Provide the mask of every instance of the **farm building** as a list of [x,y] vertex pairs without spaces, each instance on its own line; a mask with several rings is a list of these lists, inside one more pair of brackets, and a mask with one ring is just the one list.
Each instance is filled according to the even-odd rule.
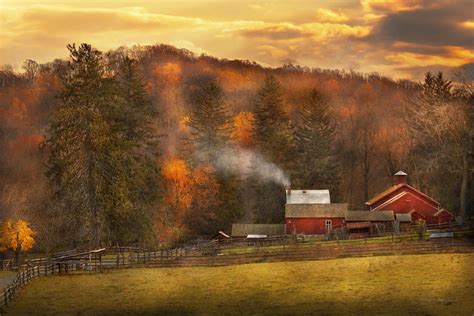
[[375,234],[381,234],[392,228],[395,220],[395,214],[391,211],[370,212],[368,211],[345,211],[345,226],[349,234],[350,238],[355,238],[368,237]]
[[440,203],[435,200],[426,194],[409,185],[406,180],[407,174],[399,170],[395,175],[395,182],[393,186],[378,194],[368,201],[366,203],[367,210],[374,212],[387,211],[392,211],[396,214],[410,214],[412,223],[422,219],[428,224],[446,223],[454,220],[454,216],[448,211],[440,207]]
[[329,190],[286,190],[287,202],[285,208],[285,221],[287,234],[298,234],[315,235],[324,234],[334,229],[343,227],[345,214],[348,208],[348,203],[330,203],[330,199]]
[[232,228],[231,235],[233,237],[239,237],[258,236],[265,237],[280,236],[285,235],[285,224],[232,224]]

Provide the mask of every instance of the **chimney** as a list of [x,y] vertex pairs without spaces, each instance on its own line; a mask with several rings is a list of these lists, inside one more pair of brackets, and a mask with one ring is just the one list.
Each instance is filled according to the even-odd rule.
[[395,176],[395,185],[403,184],[406,183],[406,179],[407,175],[406,173],[402,171],[398,171],[394,176]]

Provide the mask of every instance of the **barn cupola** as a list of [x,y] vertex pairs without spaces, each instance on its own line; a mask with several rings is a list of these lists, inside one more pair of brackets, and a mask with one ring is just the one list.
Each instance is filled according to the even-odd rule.
[[406,173],[402,171],[398,171],[394,176],[395,176],[395,185],[403,184],[406,183],[407,174]]

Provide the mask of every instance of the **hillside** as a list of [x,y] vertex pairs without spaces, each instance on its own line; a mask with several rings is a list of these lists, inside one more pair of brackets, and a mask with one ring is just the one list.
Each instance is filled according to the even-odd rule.
[[[408,81],[396,81],[374,74],[361,74],[350,71],[311,69],[289,64],[278,68],[265,68],[251,61],[227,60],[204,55],[196,56],[189,51],[164,45],[128,47],[122,47],[104,54],[109,75],[116,73],[125,54],[136,60],[140,74],[144,79],[153,105],[159,114],[156,124],[162,136],[159,144],[161,155],[157,163],[163,171],[182,157],[181,140],[191,133],[186,123],[195,109],[192,100],[193,94],[203,82],[216,81],[222,89],[224,102],[233,120],[233,142],[257,153],[252,134],[252,121],[246,112],[255,112],[256,97],[262,82],[272,74],[282,86],[283,111],[292,126],[301,125],[300,111],[309,92],[314,88],[327,98],[328,112],[336,129],[332,145],[338,167],[333,170],[339,179],[332,194],[334,201],[347,201],[353,209],[364,209],[364,201],[392,184],[392,175],[401,168],[408,173],[412,182],[436,198],[447,208],[456,213],[460,207],[459,200],[461,181],[457,170],[446,169],[439,175],[439,169],[419,173],[419,161],[414,162],[412,155],[419,149],[409,134],[407,107],[420,88],[416,83]],[[0,73],[0,147],[5,148],[0,154],[0,176],[2,180],[0,195],[0,208],[6,210],[5,215],[19,215],[35,222],[39,221],[50,200],[44,173],[47,153],[38,150],[49,125],[51,115],[60,102],[57,96],[61,88],[61,77],[66,73],[67,61],[57,60],[40,65],[32,61],[25,62],[25,73],[13,73],[7,66]],[[234,207],[240,211],[227,216],[227,222],[220,222],[203,232],[209,233],[216,228],[228,228],[231,221],[260,218],[252,215],[258,206],[246,205],[252,194],[244,184],[240,184],[232,196]],[[278,220],[281,216],[283,186],[272,203],[276,216],[268,221]],[[291,178],[294,189],[298,186],[298,176],[291,168],[274,161]],[[468,208],[472,210],[474,191],[473,185],[468,187]],[[285,157],[290,163],[298,163],[290,153]]]

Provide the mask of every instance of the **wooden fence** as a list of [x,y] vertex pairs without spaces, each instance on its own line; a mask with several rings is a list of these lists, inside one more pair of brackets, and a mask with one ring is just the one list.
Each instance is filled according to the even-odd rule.
[[[98,272],[110,269],[116,269],[138,267],[170,267],[193,266],[219,266],[263,262],[313,260],[381,255],[474,252],[474,240],[464,238],[453,238],[434,240],[417,240],[416,235],[411,234],[412,241],[391,239],[381,242],[375,242],[369,239],[363,239],[356,241],[342,241],[307,243],[296,242],[287,238],[275,238],[257,242],[240,240],[233,244],[228,242],[216,241],[209,243],[203,243],[189,247],[155,250],[132,247],[113,247],[81,252],[75,251],[60,254],[51,258],[42,258],[30,260],[20,267],[18,272],[13,281],[0,295],[0,314],[3,306],[7,306],[20,290],[33,279],[42,276],[68,273],[89,272]],[[236,245],[245,246],[237,249]]]

